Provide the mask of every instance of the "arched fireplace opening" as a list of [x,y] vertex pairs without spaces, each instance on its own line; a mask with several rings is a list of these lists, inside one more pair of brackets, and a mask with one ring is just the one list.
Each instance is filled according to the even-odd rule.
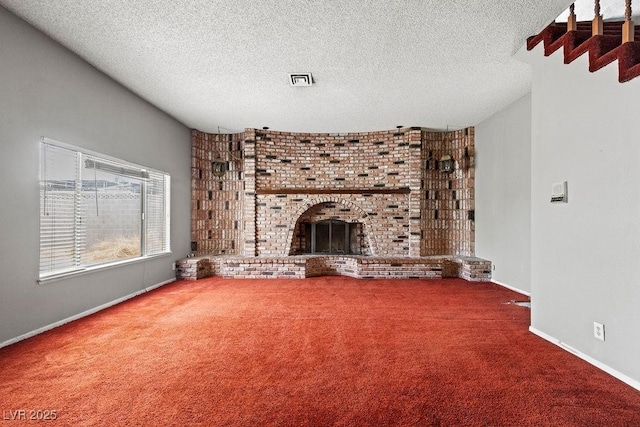
[[366,214],[357,205],[344,201],[325,201],[313,205],[306,209],[297,219],[290,238],[290,246],[289,255],[311,254],[326,255],[372,255],[371,227]]

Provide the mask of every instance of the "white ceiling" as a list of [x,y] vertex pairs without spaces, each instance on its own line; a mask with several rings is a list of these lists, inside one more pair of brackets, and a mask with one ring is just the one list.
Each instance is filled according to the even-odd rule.
[[[136,93],[190,127],[210,132],[235,132],[250,127],[289,131],[320,132],[368,131],[390,129],[397,125],[442,128],[476,125],[530,90],[530,68],[512,57],[529,36],[539,31],[566,8],[571,0],[500,0],[479,2],[474,0],[155,0],[0,0],[3,5]],[[287,76],[289,72],[312,72],[316,83],[310,87],[290,87]]]

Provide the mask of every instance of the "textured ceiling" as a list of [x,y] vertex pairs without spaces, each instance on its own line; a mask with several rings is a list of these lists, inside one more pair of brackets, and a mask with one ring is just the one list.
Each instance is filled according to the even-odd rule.
[[[437,128],[474,126],[530,90],[530,68],[511,57],[531,35],[537,32],[569,6],[568,0],[500,0],[481,2],[470,0],[323,0],[161,0],[0,0],[3,5],[119,82],[190,127],[210,132],[236,132],[248,127],[269,126],[273,130],[316,132],[368,131],[393,128],[397,125]],[[287,78],[289,72],[312,72],[316,83],[310,87],[290,87]]]

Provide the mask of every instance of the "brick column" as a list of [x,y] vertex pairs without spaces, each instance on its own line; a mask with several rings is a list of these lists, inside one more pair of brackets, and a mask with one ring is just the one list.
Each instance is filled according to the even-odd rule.
[[[422,131],[424,181],[422,195],[422,229],[424,234],[421,246],[421,255],[446,255],[473,256],[475,249],[474,241],[475,195],[474,186],[475,182],[474,163],[474,127],[448,132]],[[450,173],[439,172],[439,162],[443,155],[451,155],[456,160],[456,170]]]
[[409,251],[408,255],[414,257],[420,256],[421,242],[421,233],[422,223],[421,218],[422,166],[422,132],[420,127],[410,129],[407,135],[409,146],[409,153],[408,160],[410,177],[409,182],[410,193],[408,195],[409,242]]
[[257,237],[256,220],[256,176],[255,129],[245,129],[244,140],[244,156],[245,160],[244,189],[243,218],[244,225],[243,228],[244,232],[243,241],[243,255],[247,257],[252,257],[257,256],[256,235]]

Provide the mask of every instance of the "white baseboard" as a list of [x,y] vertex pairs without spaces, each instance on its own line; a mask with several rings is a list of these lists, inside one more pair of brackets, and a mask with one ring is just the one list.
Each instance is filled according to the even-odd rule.
[[491,282],[500,286],[504,287],[508,289],[526,296],[529,297],[531,296],[531,293],[519,289],[493,279],[492,278]]
[[54,328],[90,315],[145,293],[175,281],[177,280],[174,278],[151,286],[102,305],[93,308],[75,315],[53,323],[24,334],[1,343],[0,344],[0,348],[4,347],[45,332]]
[[640,391],[640,382],[630,377],[587,355],[583,353],[555,338],[531,326],[530,325],[529,331],[538,336],[552,343],[573,354],[583,360],[598,368],[621,381]]

